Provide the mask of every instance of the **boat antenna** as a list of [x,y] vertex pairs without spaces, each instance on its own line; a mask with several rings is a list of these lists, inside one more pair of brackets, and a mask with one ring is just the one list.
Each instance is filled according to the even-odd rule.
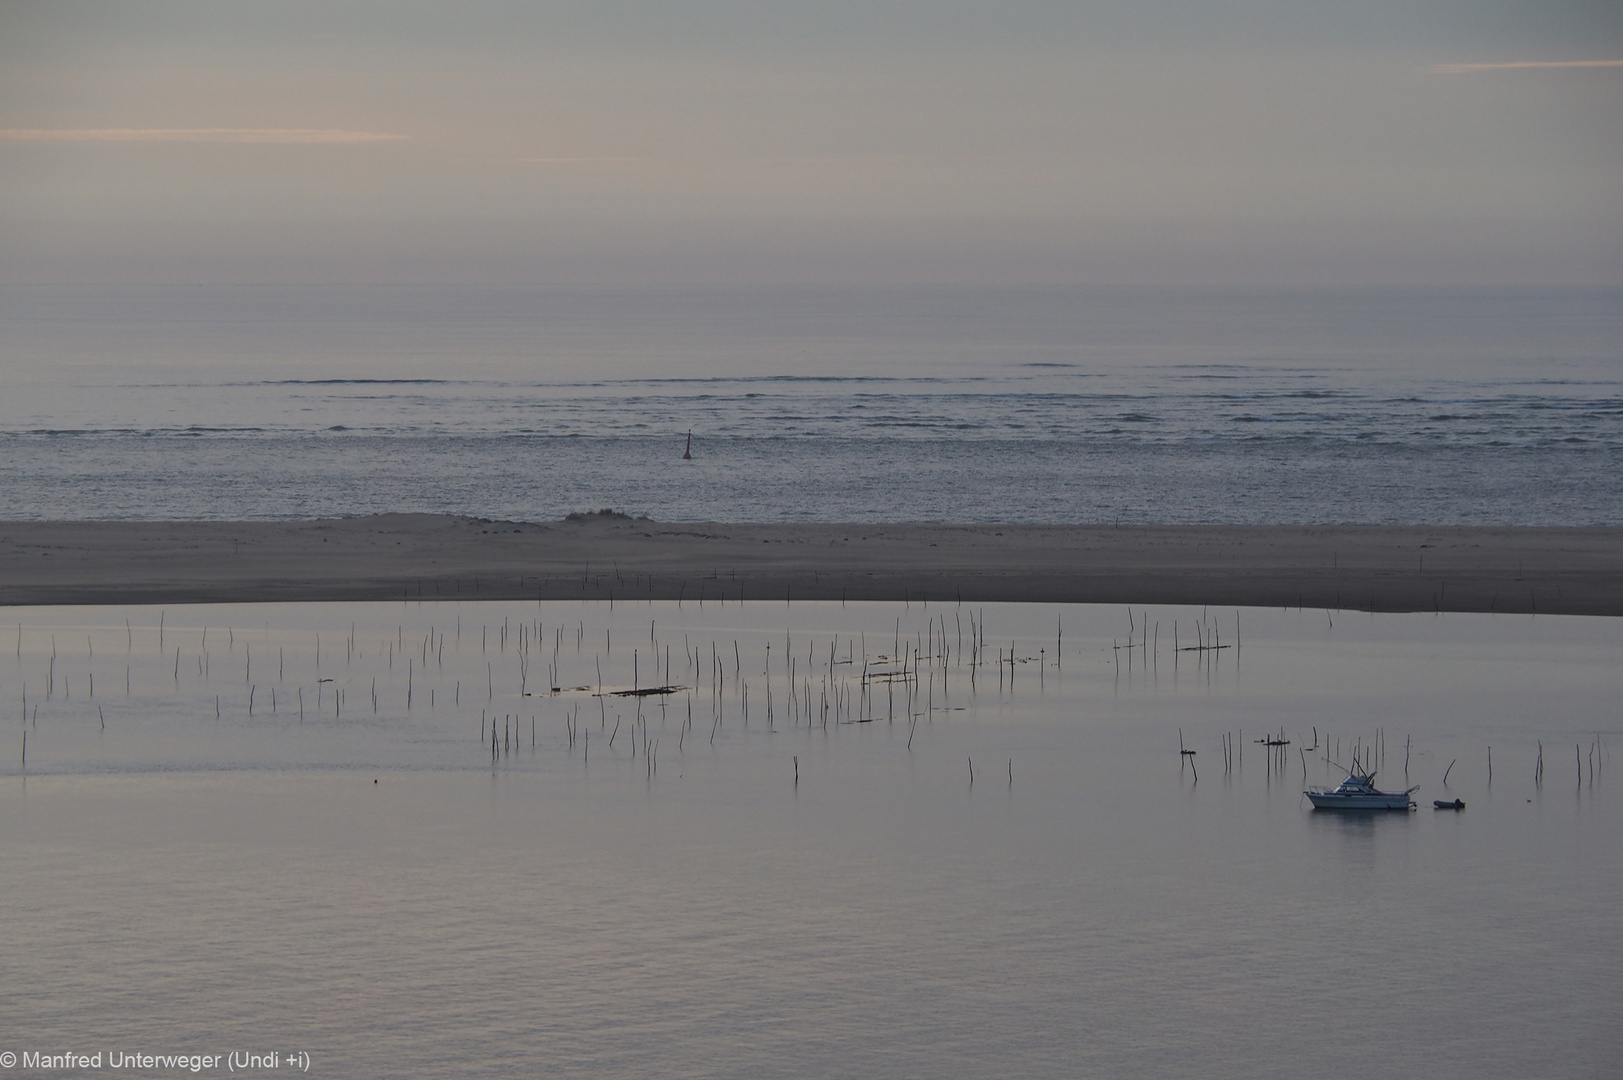
[[1326,758],[1328,762],[1345,773],[1350,777],[1356,775],[1368,780],[1373,780],[1374,772],[1364,772],[1356,756],[1354,757],[1354,769],[1349,769],[1336,760]]
[[687,435],[687,440],[685,449],[681,459],[685,460],[691,460],[692,456],[691,451],[691,445],[692,433],[690,429]]

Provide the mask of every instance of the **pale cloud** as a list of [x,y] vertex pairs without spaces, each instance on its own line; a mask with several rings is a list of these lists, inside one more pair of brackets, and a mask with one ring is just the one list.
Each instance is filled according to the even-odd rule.
[[25,142],[114,142],[306,144],[350,144],[400,141],[409,137],[401,134],[322,129],[272,128],[202,128],[180,129],[154,128],[146,129],[115,128],[111,129],[0,129],[0,141]]
[[1623,68],[1623,59],[1606,60],[1558,61],[1532,61],[1438,64],[1426,69],[1429,74],[1461,74],[1497,70],[1532,69]]

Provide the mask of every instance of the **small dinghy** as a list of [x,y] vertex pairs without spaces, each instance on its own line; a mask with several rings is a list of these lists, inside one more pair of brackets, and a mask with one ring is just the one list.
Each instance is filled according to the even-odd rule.
[[1465,806],[1464,802],[1458,798],[1452,801],[1434,800],[1434,808],[1438,810],[1463,810]]

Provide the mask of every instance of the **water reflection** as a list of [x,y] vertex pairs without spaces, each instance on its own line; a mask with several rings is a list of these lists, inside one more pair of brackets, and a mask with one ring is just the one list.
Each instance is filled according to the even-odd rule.
[[[252,1046],[272,1031],[320,1050],[323,1075],[517,1075],[521,1053],[547,1046],[556,1075],[1293,1075],[1357,1058],[1368,1075],[1409,1075],[1450,1031],[1449,1069],[1479,1075],[1583,1074],[1578,1049],[1615,1047],[1620,991],[1604,941],[1623,937],[1623,807],[1605,784],[1605,736],[1573,804],[1556,796],[1575,760],[1547,753],[1546,800],[1532,782],[1536,754],[1606,725],[1623,693],[1623,627],[1606,620],[1385,616],[1324,619],[1322,613],[1245,611],[1245,680],[1233,678],[1238,650],[1169,651],[1226,633],[1234,613],[1028,606],[617,604],[428,604],[21,610],[0,669],[1,721],[14,725],[0,793],[7,921],[0,923],[0,1014],[32,1044],[68,1045],[87,1030],[144,1045],[172,1036],[130,986],[155,986],[185,1035]],[[1336,761],[1367,755],[1401,777],[1405,750],[1420,813],[1311,811],[1302,787],[1340,782]],[[1296,1010],[1335,1017],[1324,1024],[1235,1023]],[[1442,815],[1428,801],[1448,782],[1471,809]],[[1488,799],[1484,748],[1491,740],[1497,773]],[[1526,1001],[1561,1001],[1559,1025]]]
[[1418,811],[1366,810],[1329,810],[1308,808],[1306,816],[1311,833],[1322,840],[1336,844],[1340,856],[1348,866],[1363,870],[1373,870],[1377,840],[1397,832],[1404,832],[1413,827],[1413,819]]

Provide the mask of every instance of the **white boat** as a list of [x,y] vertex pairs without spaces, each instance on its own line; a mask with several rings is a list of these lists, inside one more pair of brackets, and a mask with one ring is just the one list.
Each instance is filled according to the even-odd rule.
[[1418,785],[1403,792],[1382,792],[1374,786],[1374,773],[1364,773],[1353,771],[1337,788],[1309,788],[1303,792],[1317,809],[1353,810],[1407,810],[1414,807],[1410,797],[1418,789]]

